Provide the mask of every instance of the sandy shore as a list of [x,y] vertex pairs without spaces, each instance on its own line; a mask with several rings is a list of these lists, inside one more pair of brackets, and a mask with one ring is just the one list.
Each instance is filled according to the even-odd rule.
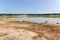
[[[34,37],[30,37],[30,40],[60,40],[60,24],[59,23],[55,24],[54,24],[47,22],[40,24],[42,23],[35,23],[27,22],[29,23],[22,22],[16,21],[18,20],[13,20],[4,18],[0,18],[0,30],[1,28],[0,32],[2,30],[1,27],[4,29],[8,29],[6,31],[10,29],[8,28],[11,28],[10,31],[11,29],[15,31],[12,32],[17,32],[16,31],[14,28],[18,29],[23,29],[27,31],[31,31],[29,32],[26,32],[31,34],[28,35],[32,34],[31,35]],[[24,38],[20,38],[24,40],[25,40]],[[27,37],[26,40],[29,40],[28,39]],[[9,36],[10,40],[12,39],[10,38]],[[8,32],[10,32],[9,30]],[[33,33],[29,33],[31,32]],[[17,33],[13,33],[15,34]],[[35,36],[33,36],[34,34]],[[20,31],[21,30],[19,30],[19,31]],[[19,32],[18,31],[18,33],[19,33]],[[12,35],[13,35],[13,34],[12,33]],[[28,34],[26,34],[26,35],[27,35]],[[37,34],[38,35],[36,35],[36,34]],[[16,35],[14,35],[14,36],[15,36]],[[24,36],[24,35],[23,34],[23,36]],[[7,40],[7,39],[6,38],[6,40]],[[16,40],[17,40],[17,39],[16,38]]]

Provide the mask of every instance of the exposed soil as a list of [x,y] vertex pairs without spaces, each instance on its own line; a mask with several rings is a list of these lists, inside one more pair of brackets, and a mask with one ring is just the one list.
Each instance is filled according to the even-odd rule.
[[[13,20],[4,18],[0,18],[0,27],[7,28],[14,28],[27,30],[32,32],[37,33],[37,35],[31,38],[34,38],[29,40],[60,40],[60,24],[53,24],[48,22],[40,24],[41,23],[34,23],[30,22],[26,23],[24,22],[20,22],[16,20]],[[0,29],[0,31],[1,31],[1,30]]]

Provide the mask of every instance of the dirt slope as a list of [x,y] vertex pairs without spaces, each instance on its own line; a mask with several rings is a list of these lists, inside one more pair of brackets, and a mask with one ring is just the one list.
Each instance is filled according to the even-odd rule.
[[21,22],[14,20],[4,18],[0,18],[0,39],[3,40],[60,40],[60,24],[56,24],[46,23],[41,24],[35,23],[30,23],[32,22],[29,23]]

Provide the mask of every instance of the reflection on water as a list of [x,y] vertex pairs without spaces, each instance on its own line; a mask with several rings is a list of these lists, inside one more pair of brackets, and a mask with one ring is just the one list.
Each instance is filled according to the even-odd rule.
[[38,22],[38,23],[47,21],[53,23],[55,23],[59,22],[60,24],[60,18],[12,18],[10,19],[15,19],[19,21],[29,21],[34,22]]

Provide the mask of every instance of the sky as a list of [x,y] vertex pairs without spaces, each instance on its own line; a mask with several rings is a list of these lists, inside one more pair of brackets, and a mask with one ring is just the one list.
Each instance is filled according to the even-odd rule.
[[33,14],[37,14],[38,12],[38,14],[51,13],[60,13],[60,0],[0,0],[0,13],[13,13],[11,14],[15,13],[22,14],[20,13],[25,14],[27,13],[30,14],[28,13]]

